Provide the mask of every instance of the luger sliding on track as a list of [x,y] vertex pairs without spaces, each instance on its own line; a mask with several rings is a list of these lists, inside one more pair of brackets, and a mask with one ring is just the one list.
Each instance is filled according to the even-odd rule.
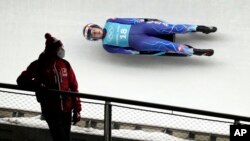
[[106,21],[104,28],[102,28],[96,24],[88,24],[84,27],[83,32],[84,37],[88,40],[94,41],[102,39],[104,49],[109,52],[112,53],[124,54],[139,55],[168,56],[190,56],[194,55],[203,56],[211,56],[214,54],[214,50],[210,49],[198,49],[186,44],[179,44],[174,42],[175,34],[183,34],[188,33],[201,32],[207,34],[212,33],[217,31],[217,28],[212,26],[210,27],[201,25],[181,24],[172,24],[156,19],[132,18],[111,18]]

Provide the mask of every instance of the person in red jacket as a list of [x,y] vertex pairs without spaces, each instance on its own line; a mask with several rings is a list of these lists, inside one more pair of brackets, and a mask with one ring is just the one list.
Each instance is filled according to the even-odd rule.
[[[23,71],[17,79],[17,84],[21,87],[23,87],[38,90],[36,93],[37,100],[40,104],[42,113],[49,127],[51,135],[54,141],[70,141],[70,135],[71,123],[73,120],[73,125],[80,121],[80,117],[81,105],[79,97],[71,96],[63,96],[58,94],[48,93],[43,93],[45,92],[40,90],[45,89],[53,89],[57,90],[74,92],[78,92],[78,84],[73,70],[69,62],[63,59],[65,53],[62,42],[54,37],[47,33],[45,35],[46,40],[45,45],[45,49],[40,55],[38,59],[34,61],[29,65],[25,71]],[[73,117],[71,116],[73,111]]]

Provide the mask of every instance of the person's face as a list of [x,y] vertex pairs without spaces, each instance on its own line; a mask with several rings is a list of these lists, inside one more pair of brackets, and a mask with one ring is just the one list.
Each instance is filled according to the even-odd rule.
[[103,35],[103,30],[102,29],[93,27],[91,31],[91,34],[92,38],[97,39],[102,39]]
[[60,58],[64,58],[65,54],[65,50],[64,50],[63,46],[62,46],[58,48],[57,51],[57,56]]

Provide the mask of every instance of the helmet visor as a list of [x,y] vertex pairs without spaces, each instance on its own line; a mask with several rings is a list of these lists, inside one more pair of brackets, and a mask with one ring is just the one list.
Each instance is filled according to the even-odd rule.
[[84,36],[87,40],[91,40],[94,41],[102,38],[103,34],[102,29],[101,27],[95,24],[90,24],[86,25],[83,32]]
[[91,25],[87,25],[85,29],[84,34],[85,38],[89,39],[87,40],[92,40],[92,38],[91,31],[92,29]]

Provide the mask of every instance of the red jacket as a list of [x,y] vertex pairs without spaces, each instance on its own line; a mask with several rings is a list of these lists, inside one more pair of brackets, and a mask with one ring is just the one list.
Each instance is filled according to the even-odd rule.
[[[17,82],[19,86],[29,87],[34,88],[42,86],[40,85],[45,85],[46,88],[59,90],[66,91],[78,92],[78,85],[74,72],[69,63],[69,62],[63,59],[57,57],[49,60],[41,59],[41,54],[39,59],[31,63],[26,70],[22,72],[20,76],[17,78]],[[38,99],[38,101],[42,104],[40,105],[45,105],[45,108],[49,110],[60,110],[64,112],[70,112],[73,108],[74,112],[80,112],[81,110],[81,106],[80,99],[79,97],[75,97],[61,96],[57,94],[38,94],[40,95]]]

